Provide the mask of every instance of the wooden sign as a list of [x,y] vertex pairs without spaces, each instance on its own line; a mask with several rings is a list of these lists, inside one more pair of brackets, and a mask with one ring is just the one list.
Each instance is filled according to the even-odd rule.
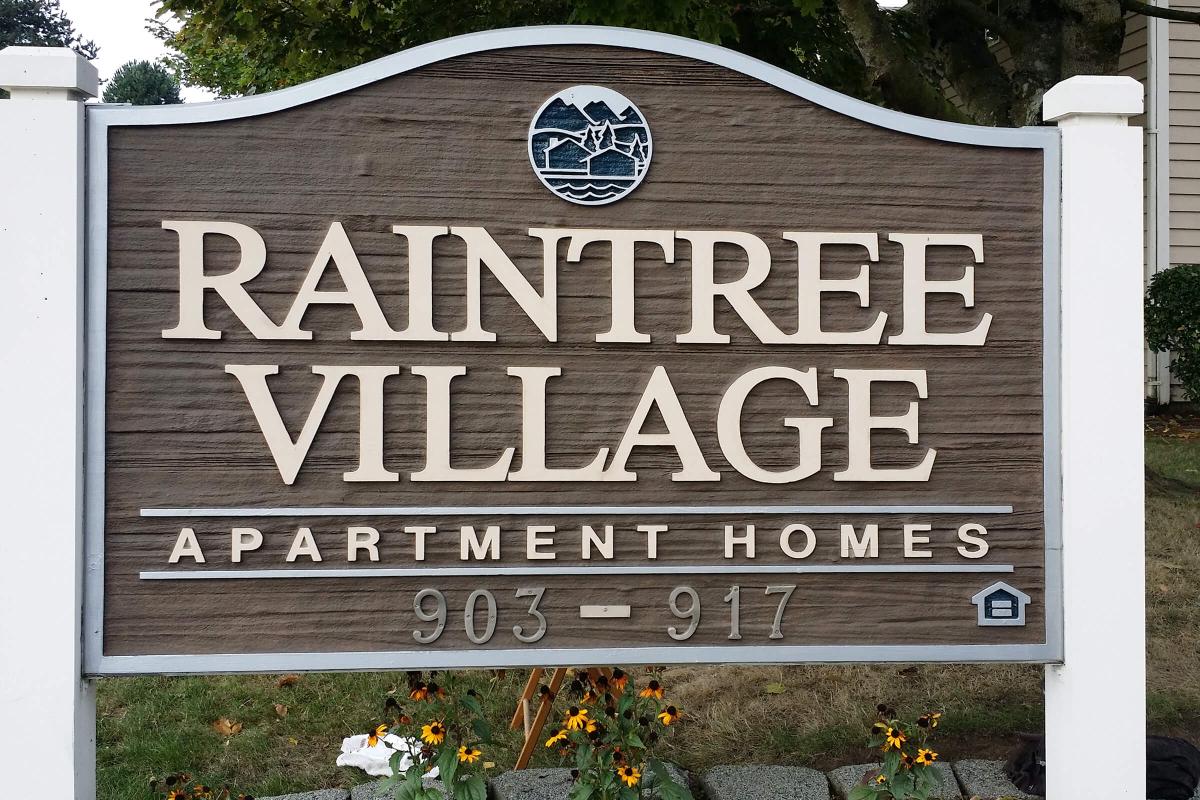
[[87,662],[89,674],[620,663],[923,660],[1053,661],[1061,658],[1057,401],[1058,132],[1052,129],[990,130],[919,120],[854,101],[727,50],[655,34],[578,28],[495,32],[424,46],[309,84],[249,99],[174,108],[89,108],[90,317]]

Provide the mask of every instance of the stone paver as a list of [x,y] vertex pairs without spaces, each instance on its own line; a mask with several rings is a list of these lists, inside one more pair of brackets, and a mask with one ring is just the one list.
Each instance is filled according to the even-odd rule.
[[977,797],[981,800],[998,800],[1011,798],[1015,800],[1033,800],[1039,796],[1027,794],[1019,790],[1006,775],[1003,761],[995,760],[963,760],[953,763],[953,770],[966,797]]
[[496,776],[490,781],[491,793],[495,800],[567,800],[573,781],[569,770],[564,768],[540,768],[506,772]]
[[[353,788],[350,794],[350,800],[395,800],[396,787],[385,788],[383,779],[372,783],[362,784]],[[435,779],[426,779],[425,787],[436,789],[444,795],[442,783]]]
[[[569,768],[542,768],[503,773],[492,778],[489,783],[493,800],[567,800],[573,784]],[[688,787],[688,774],[674,764],[666,763],[666,768],[673,780],[683,786]]]
[[777,766],[720,766],[706,771],[700,778],[700,784],[708,800],[830,800],[829,785],[824,774],[818,771],[801,767]]
[[[828,776],[836,797],[845,800],[848,796],[849,792],[869,770],[877,769],[882,765],[877,764],[863,764],[843,767],[833,770]],[[952,770],[949,765],[942,761],[934,765],[942,779],[941,791],[931,796],[939,800],[961,800],[962,796],[959,791],[958,784]]]
[[352,797],[350,791],[345,789],[329,789],[315,791],[296,793],[285,795],[259,798],[259,800],[348,800]]

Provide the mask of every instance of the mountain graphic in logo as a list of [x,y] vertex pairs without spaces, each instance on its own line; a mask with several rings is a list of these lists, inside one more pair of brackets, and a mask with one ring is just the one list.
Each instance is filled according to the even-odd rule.
[[528,138],[530,160],[536,174],[544,185],[563,199],[583,205],[603,205],[623,198],[635,189],[646,175],[652,154],[652,140],[644,116],[634,104],[618,92],[600,86],[582,85],[562,90],[548,99],[540,108],[531,123]]

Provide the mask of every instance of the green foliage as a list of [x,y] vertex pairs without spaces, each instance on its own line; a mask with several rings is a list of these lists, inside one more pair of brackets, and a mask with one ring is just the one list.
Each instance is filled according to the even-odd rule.
[[594,24],[651,30],[702,40],[734,49],[846,94],[922,116],[1003,126],[1038,124],[1042,94],[1057,82],[1076,74],[1116,74],[1126,26],[1120,0],[1072,4],[1022,0],[925,0],[892,10],[880,9],[877,0],[672,0],[281,0],[157,0],[161,15],[171,12],[183,23],[176,31],[159,22],[154,31],[176,54],[169,62],[185,83],[209,87],[224,96],[270,91],[339,71],[416,45],[480,30],[547,24]]
[[181,103],[179,80],[166,67],[160,64],[142,60],[127,62],[117,69],[106,85],[103,94],[103,100],[107,103],[130,103],[134,105],[160,105]]
[[1147,341],[1152,350],[1172,352],[1172,375],[1181,382],[1186,397],[1193,401],[1200,401],[1200,264],[1188,264],[1174,267],[1154,275],[1147,290],[1145,305],[1145,328]]
[[[0,49],[11,46],[69,47],[90,60],[97,56],[99,49],[93,41],[82,39],[75,30],[73,24],[61,8],[58,0],[0,0]],[[7,98],[7,93],[0,89],[0,99]]]
[[184,22],[176,31],[159,22],[153,31],[179,54],[168,61],[186,84],[208,86],[222,97],[271,91],[336,72],[407,48],[459,34],[497,28],[547,24],[596,24],[655,30],[733,47],[829,86],[861,95],[865,78],[862,62],[833,6],[820,0],[724,2],[717,0],[531,0],[277,0],[159,0],[162,13],[171,12]]

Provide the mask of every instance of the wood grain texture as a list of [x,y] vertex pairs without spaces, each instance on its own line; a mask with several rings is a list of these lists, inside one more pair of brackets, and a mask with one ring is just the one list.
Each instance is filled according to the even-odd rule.
[[[426,586],[446,592],[451,621],[432,649],[670,645],[667,597],[674,586],[694,586],[702,598],[702,624],[688,644],[765,644],[778,597],[766,597],[766,585],[797,584],[783,628],[786,644],[1014,644],[1043,642],[1042,152],[939,142],[872,127],[728,70],[678,57],[612,48],[560,45],[463,56],[298,108],[240,121],[110,129],[104,649],[105,655],[414,650],[412,596]],[[485,226],[535,285],[540,285],[541,243],[526,234],[530,227],[707,229],[751,231],[769,244],[774,268],[754,297],[782,329],[795,329],[796,253],[781,231],[878,231],[881,259],[871,270],[871,309],[860,309],[848,294],[825,299],[825,328],[855,330],[885,310],[889,335],[901,328],[900,248],[885,239],[888,232],[982,232],[985,260],[975,271],[976,308],[950,296],[930,298],[930,330],[966,330],[986,311],[995,315],[986,347],[762,346],[727,305],[718,303],[717,329],[733,337],[729,345],[677,345],[674,336],[690,328],[689,246],[678,241],[676,264],[664,264],[657,248],[638,249],[637,328],[653,337],[650,344],[599,345],[594,337],[608,328],[609,254],[605,245],[589,245],[580,263],[559,265],[559,342],[549,345],[496,281],[484,274],[483,322],[500,337],[493,344],[351,342],[358,320],[349,307],[314,307],[305,318],[312,342],[256,341],[212,292],[204,310],[220,341],[165,340],[159,334],[177,320],[178,241],[163,219],[233,220],[258,229],[268,245],[268,267],[247,288],[271,319],[281,322],[331,222],[343,223],[388,319],[399,330],[406,320],[407,251],[392,224]],[[502,565],[524,564],[526,525],[557,525],[555,565],[581,563],[580,525],[617,526],[616,563],[723,564],[723,525],[758,525],[758,563],[788,563],[777,547],[780,528],[801,521],[818,531],[818,548],[805,563],[840,564],[838,524],[880,523],[880,563],[903,562],[900,528],[904,522],[930,522],[934,563],[957,563],[955,527],[969,520],[987,525],[991,550],[983,562],[1015,565],[1014,575],[659,576],[311,579],[164,582],[139,580],[140,570],[163,570],[180,527],[194,527],[212,568],[279,569],[298,526],[311,526],[329,567],[344,566],[347,525],[374,525],[381,533],[379,566],[457,565],[460,525],[502,525]],[[653,367],[665,366],[718,483],[673,483],[678,461],[667,448],[639,448],[629,462],[640,480],[625,484],[422,484],[407,478],[424,464],[425,390],[410,366],[461,363],[470,371],[454,384],[455,466],[483,466],[520,440],[520,384],[503,371],[513,365],[560,365],[564,375],[549,384],[549,465],[582,466],[602,447],[615,447]],[[566,86],[589,82],[625,93],[644,111],[655,138],[650,174],[631,196],[604,207],[571,206],[544,189],[529,166],[525,141],[530,117],[545,99]],[[670,525],[653,563],[629,517],[145,519],[140,507],[533,505],[1012,505],[1016,513],[999,517],[725,516],[637,519]],[[320,384],[313,364],[395,364],[402,373],[387,381],[385,461],[403,480],[385,484],[345,483],[357,457],[357,393],[339,392],[294,486],[284,486],[229,363],[279,363],[271,384],[289,430],[299,430]],[[875,435],[876,466],[908,466],[930,446],[939,452],[929,483],[847,484],[831,479],[846,463],[846,389],[834,368],[927,369],[930,398],[920,401],[921,447],[896,432]],[[722,392],[738,374],[766,364],[818,369],[820,407],[802,406],[786,386],[764,385],[747,405],[744,429],[748,452],[767,469],[795,462],[795,433],[781,424],[786,415],[832,416],[819,475],[785,487],[755,483],[733,472],[717,447],[714,420]],[[435,246],[435,325],[457,331],[464,323],[465,262],[463,244],[447,236]],[[1027,626],[979,628],[969,597],[1000,577],[1032,595]],[[466,596],[477,586],[494,591],[499,603],[497,634],[485,646],[468,643],[461,620]],[[549,632],[536,646],[517,643],[511,626],[530,622],[516,588],[544,585]],[[930,277],[955,279],[971,256],[964,248],[931,249]],[[826,247],[825,277],[853,277],[865,255],[855,248]],[[264,532],[264,547],[232,565],[229,528],[245,525]],[[631,620],[579,620],[584,602],[632,604]],[[405,525],[437,525],[425,562],[415,562]],[[742,640],[730,643],[725,592],[742,586]],[[901,413],[916,394],[899,387],[878,393],[875,413]],[[235,254],[221,237],[208,237],[210,271],[232,269]],[[719,277],[735,279],[745,267],[734,250],[719,252]]]

